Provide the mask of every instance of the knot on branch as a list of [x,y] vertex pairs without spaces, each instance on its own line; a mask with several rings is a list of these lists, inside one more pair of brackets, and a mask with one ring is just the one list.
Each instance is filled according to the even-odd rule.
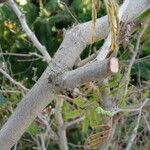
[[56,74],[51,74],[48,78],[48,83],[49,83],[58,88],[59,86],[59,82],[57,81],[57,77],[62,74],[60,73]]

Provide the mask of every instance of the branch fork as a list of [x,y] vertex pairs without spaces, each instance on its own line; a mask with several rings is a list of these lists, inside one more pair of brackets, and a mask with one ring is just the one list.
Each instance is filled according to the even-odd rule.
[[[3,150],[9,150],[20,138],[27,129],[32,122],[39,114],[53,99],[57,99],[58,93],[56,93],[57,88],[53,82],[49,82],[49,77],[56,76],[58,83],[60,89],[65,90],[73,86],[74,87],[79,86],[90,81],[102,79],[102,80],[106,77],[112,74],[117,72],[119,68],[119,64],[117,59],[113,57],[109,59],[105,59],[105,56],[107,49],[103,49],[104,55],[98,55],[102,59],[97,59],[97,61],[93,61],[81,67],[71,71],[67,71],[73,67],[76,61],[87,45],[91,44],[92,34],[92,22],[88,22],[86,23],[80,24],[75,27],[66,33],[65,37],[60,47],[56,53],[51,63],[37,82],[28,93],[22,100],[18,105],[18,106],[12,115],[4,125],[0,131],[0,148]],[[150,0],[133,0],[129,2],[130,4],[127,11],[124,12],[125,16],[128,16],[128,22],[132,20],[141,14],[145,10],[147,10],[150,6]],[[97,19],[96,26],[96,41],[103,39],[108,35],[109,29],[108,27],[107,16]],[[37,47],[43,56],[49,63],[50,57],[46,50],[42,48],[38,40],[34,36],[30,37],[32,41]],[[20,18],[21,24],[29,37],[32,32],[28,27],[25,20]],[[8,0],[11,8],[20,16],[20,12],[13,0]]]

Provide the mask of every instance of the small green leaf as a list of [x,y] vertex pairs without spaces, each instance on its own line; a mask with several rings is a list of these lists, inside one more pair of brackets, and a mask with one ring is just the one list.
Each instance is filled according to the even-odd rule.
[[64,118],[67,120],[76,118],[77,117],[81,116],[82,112],[82,110],[76,110],[72,111],[66,112],[64,114]]
[[78,97],[74,99],[73,102],[74,103],[81,108],[83,108],[86,102],[85,103],[85,99],[84,101],[81,97]]
[[97,107],[96,110],[97,113],[100,114],[110,116],[112,116],[112,112],[108,111],[105,110],[100,107]]
[[37,124],[35,123],[37,122],[33,122],[29,127],[27,131],[29,133],[33,136],[34,136],[39,132],[39,128]]
[[100,116],[95,110],[94,108],[93,110],[91,110],[89,111],[89,115],[88,116],[90,121],[90,125],[92,128],[99,124],[100,124]]
[[90,122],[87,116],[82,123],[82,132],[86,133],[90,124]]

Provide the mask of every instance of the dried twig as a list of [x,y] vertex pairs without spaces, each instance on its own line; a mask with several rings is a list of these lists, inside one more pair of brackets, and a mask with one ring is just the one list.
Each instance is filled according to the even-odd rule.
[[[111,41],[112,43],[111,38],[111,34],[110,32],[106,40],[105,41],[105,42],[100,51],[96,59],[98,60],[102,60],[105,59],[110,51]],[[124,14],[124,12],[125,12],[130,0],[126,0],[120,8],[118,14],[119,23],[121,21]]]
[[146,124],[149,131],[150,133],[150,125],[144,113],[142,113],[144,119]]
[[134,108],[136,107],[127,109],[122,109],[118,108],[117,110],[113,111],[112,110],[112,115],[114,115],[121,112],[140,112],[141,110],[142,109],[146,107],[147,109],[147,105],[146,104],[148,104],[149,107],[150,105],[150,104],[147,103],[149,102],[150,102],[150,99],[146,99],[142,104],[141,106]]
[[7,73],[2,69],[0,67],[0,73],[1,73],[14,84],[18,86],[18,87],[22,89],[26,92],[29,90],[20,83],[16,81]]
[[128,144],[126,148],[126,150],[130,150],[132,145],[133,145],[135,139],[137,135],[137,130],[138,130],[141,117],[141,110],[138,116],[136,125],[131,136]]
[[56,133],[55,133],[51,127],[51,124],[49,122],[50,117],[48,120],[43,114],[39,114],[38,116],[38,120],[39,119],[43,122],[46,127],[46,132],[43,134],[42,135],[45,140],[48,136],[49,139],[55,140],[53,141],[58,141],[58,137]]
[[85,119],[85,116],[78,118],[74,120],[67,123],[66,123],[65,127],[66,129],[70,127],[71,126],[72,126],[81,122]]
[[125,91],[125,95],[127,95],[128,87],[130,79],[129,81],[130,77],[130,75],[132,67],[136,59],[136,57],[138,53],[139,52],[141,39],[145,32],[148,26],[149,22],[149,20],[145,22],[147,23],[145,24],[137,39],[137,41],[136,45],[135,50],[129,64],[128,69],[128,70],[125,76],[126,80]]
[[7,56],[11,56],[22,57],[26,57],[37,56],[39,58],[43,59],[43,56],[40,55],[36,53],[23,54],[17,53],[0,53],[0,55]]
[[[58,95],[59,88],[55,83],[56,79],[63,73],[68,71],[68,69],[72,68],[79,57],[79,56],[87,45],[90,44],[91,40],[92,33],[91,26],[91,22],[87,23],[81,24],[68,31],[65,36],[64,40],[56,53],[52,62],[31,90],[23,99],[18,106],[13,114],[2,128],[0,132],[0,145],[1,149],[5,149],[5,150],[9,149],[17,142],[28,127],[30,124],[44,107],[46,107],[54,98],[55,100],[57,93]],[[134,4],[129,7],[130,11],[129,10],[125,13],[129,15],[130,20],[134,18],[132,17],[137,17],[142,11],[147,9],[148,7],[149,1],[145,0],[132,0],[131,3]],[[103,18],[99,20],[97,27],[97,34],[96,39],[99,40],[103,37],[107,35],[108,31],[108,29],[107,31],[108,24],[104,21],[106,21],[106,17],[103,17]],[[60,89],[60,90],[64,91],[64,89]]]
[[145,105],[146,105],[149,100],[150,99],[146,99],[142,104],[140,108],[139,109],[139,115],[138,116],[136,125],[129,140],[129,142],[125,150],[130,150],[132,146],[137,135],[137,131],[139,127],[141,117],[142,113],[142,110]]
[[15,90],[0,90],[0,93],[21,93],[21,91]]

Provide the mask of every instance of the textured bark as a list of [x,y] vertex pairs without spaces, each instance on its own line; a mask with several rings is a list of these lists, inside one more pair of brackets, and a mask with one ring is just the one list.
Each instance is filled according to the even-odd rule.
[[[4,125],[0,132],[0,149],[5,150],[9,150],[20,138],[35,118],[55,97],[58,93],[60,89],[59,84],[56,82],[61,75],[71,69],[75,63],[82,51],[85,49],[86,45],[90,44],[92,40],[92,22],[88,22],[79,25],[75,27],[66,33],[64,40],[59,48],[52,61],[46,70],[38,81],[23,99],[19,104],[15,111],[12,115]],[[132,6],[131,4],[126,13],[126,17],[129,21],[136,17],[140,14],[150,6],[150,0],[131,0]],[[97,41],[106,37],[108,33],[109,29],[108,28],[107,17],[103,17],[98,19],[96,25],[96,39]]]
[[[127,4],[123,5],[125,4],[121,5],[124,6],[120,8],[119,11],[118,18],[119,16],[120,21],[127,23],[134,20],[137,17],[142,13],[149,8],[150,8],[150,1],[148,0],[142,1],[144,0],[126,0],[125,3]],[[101,49],[100,50],[100,51],[97,57],[98,60],[104,60],[110,51],[111,39],[111,33],[110,33],[105,41],[105,42]],[[126,10],[124,9],[127,8]]]
[[67,72],[62,75],[59,80],[60,86],[64,89],[70,89],[70,90],[75,88],[76,87],[81,86],[83,84],[87,83],[91,81],[99,80],[99,81],[104,79],[106,78],[113,73],[117,73],[119,69],[119,64],[117,59],[113,57],[114,58],[107,59],[101,62],[96,60],[84,66],[72,71]]

